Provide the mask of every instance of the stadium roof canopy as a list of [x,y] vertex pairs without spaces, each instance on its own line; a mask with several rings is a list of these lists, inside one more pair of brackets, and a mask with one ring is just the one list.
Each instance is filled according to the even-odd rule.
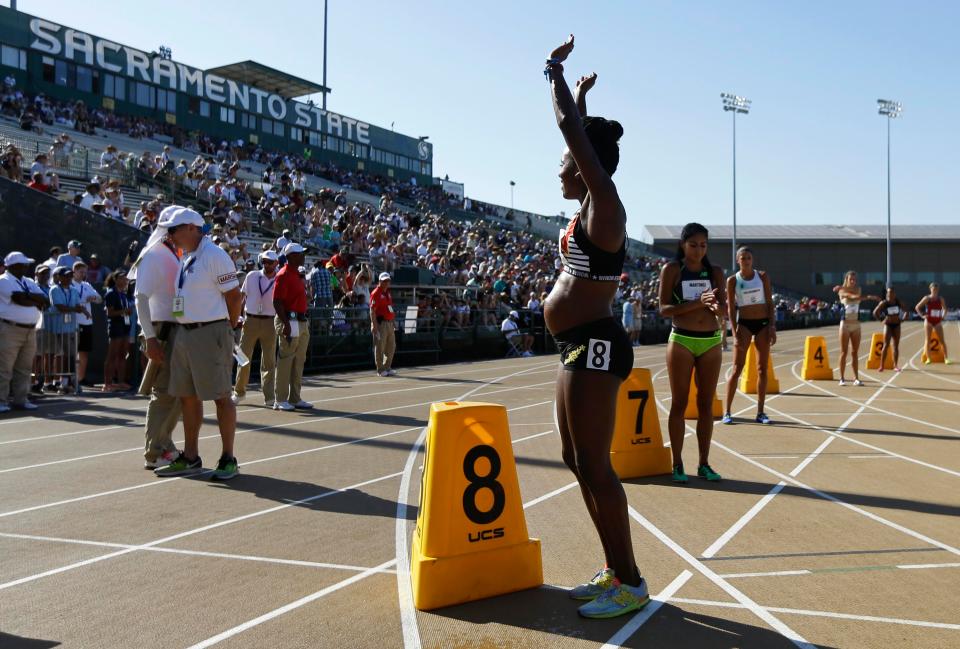
[[295,98],[315,93],[327,93],[332,92],[329,88],[250,60],[240,62],[209,69],[205,72],[216,74],[232,80],[244,83],[276,94],[288,99]]
[[[792,241],[796,242],[814,240],[823,241],[874,242],[886,240],[886,225],[742,225],[737,228],[738,243],[761,242]],[[893,225],[892,230],[893,239],[903,241],[960,241],[960,225]],[[645,229],[647,235],[644,240],[656,242],[675,241],[679,239],[683,225],[646,225]],[[707,225],[711,239],[731,240],[732,225]]]

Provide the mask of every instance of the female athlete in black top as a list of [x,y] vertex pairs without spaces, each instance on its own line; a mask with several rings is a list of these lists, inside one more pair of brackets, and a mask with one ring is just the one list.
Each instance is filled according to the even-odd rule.
[[[905,305],[897,296],[894,288],[890,287],[886,290],[886,298],[878,304],[873,313],[874,317],[884,322],[884,334],[883,345],[880,358],[885,359],[892,342],[894,371],[900,372],[899,355],[899,347],[901,331],[900,325],[908,314]],[[881,362],[878,372],[883,372],[883,363]]]
[[649,601],[646,585],[635,564],[625,492],[611,464],[610,455],[619,387],[633,366],[632,348],[625,330],[613,316],[612,307],[625,253],[625,211],[611,177],[619,161],[618,141],[623,132],[618,123],[586,115],[585,94],[596,82],[596,74],[579,79],[574,96],[568,88],[561,64],[575,47],[572,34],[568,41],[553,51],[544,72],[550,83],[556,119],[566,143],[559,174],[564,198],[579,200],[580,209],[568,228],[559,235],[563,268],[544,306],[545,321],[561,352],[561,369],[557,379],[556,414],[564,461],[576,477],[603,547],[607,565],[589,582],[571,590],[571,597],[590,601],[579,609],[585,617],[613,617],[641,608]]

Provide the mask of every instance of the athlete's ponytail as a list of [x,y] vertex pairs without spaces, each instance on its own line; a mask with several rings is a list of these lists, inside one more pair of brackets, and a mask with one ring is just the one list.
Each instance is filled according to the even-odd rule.
[[[697,222],[692,222],[685,225],[681,231],[680,239],[675,257],[675,260],[682,263],[685,256],[683,245],[688,239],[698,234],[704,234],[708,239],[709,235],[707,228]],[[705,269],[709,272],[712,271],[712,266],[707,257],[705,255],[702,261]]]

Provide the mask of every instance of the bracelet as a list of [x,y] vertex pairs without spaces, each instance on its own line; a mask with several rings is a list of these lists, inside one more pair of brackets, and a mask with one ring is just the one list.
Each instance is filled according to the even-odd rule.
[[554,58],[546,59],[546,66],[543,72],[546,79],[549,81],[549,74],[552,68],[558,66],[559,66],[562,71],[562,62],[558,59]]

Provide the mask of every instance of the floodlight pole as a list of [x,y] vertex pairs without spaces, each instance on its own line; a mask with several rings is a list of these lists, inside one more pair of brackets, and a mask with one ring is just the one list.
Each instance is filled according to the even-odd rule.
[[892,242],[891,219],[891,162],[890,158],[891,152],[890,137],[891,127],[890,129],[891,117],[887,116],[887,121],[887,218],[886,247],[886,287],[892,287]]
[[731,265],[731,272],[735,272],[736,266],[737,235],[736,224],[736,117],[737,113],[749,114],[751,101],[747,98],[727,93],[721,93],[724,111],[728,111],[732,113],[732,126],[733,144],[732,148],[733,190],[733,219],[732,242]]
[[887,213],[886,260],[887,267],[886,274],[886,287],[892,287],[892,243],[891,208],[891,120],[899,116],[902,110],[902,104],[891,100],[877,99],[878,114],[887,118]]
[[328,9],[328,0],[324,0],[324,12],[323,35],[323,68],[322,73],[323,77],[322,82],[323,87],[322,96],[322,108],[325,112],[327,108],[327,41]]
[[737,111],[732,109],[732,122],[733,126],[732,130],[733,134],[732,153],[733,158],[732,162],[733,178],[733,218],[732,241],[732,261],[730,273],[735,273],[737,268],[736,258],[737,242],[737,213],[736,208],[737,204],[736,197],[736,119]]

